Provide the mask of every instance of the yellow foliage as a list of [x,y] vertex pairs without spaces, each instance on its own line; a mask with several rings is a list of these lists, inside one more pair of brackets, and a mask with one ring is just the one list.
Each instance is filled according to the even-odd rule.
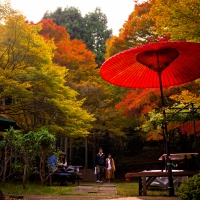
[[170,96],[170,98],[176,101],[178,101],[182,103],[195,103],[198,107],[200,104],[200,97],[193,93],[187,90],[184,90],[180,93],[182,94],[178,94]]

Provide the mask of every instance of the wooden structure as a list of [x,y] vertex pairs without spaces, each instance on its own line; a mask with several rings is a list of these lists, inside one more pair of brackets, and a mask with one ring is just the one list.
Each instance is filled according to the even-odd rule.
[[[198,155],[198,153],[179,153],[175,154],[170,154],[170,157],[169,157],[171,161],[176,161],[180,162],[181,161],[184,166],[183,168],[183,165],[179,167],[180,166],[175,166],[179,169],[182,170],[186,170],[191,171],[199,169],[198,162],[196,162]],[[163,170],[168,167],[166,165],[167,159],[167,154],[163,154],[158,160],[162,161],[162,170]]]
[[[48,175],[48,182],[51,187],[52,185],[53,179],[60,183],[62,182],[60,181],[64,179],[68,182],[70,182],[75,183],[77,180],[77,184],[79,187],[79,183],[81,179],[82,181],[82,173],[78,172],[80,171],[79,169],[83,167],[81,166],[69,166],[69,170],[67,170],[64,172],[48,172],[47,177]],[[67,186],[67,183],[66,184]]]
[[[194,156],[198,156],[198,153],[179,153],[175,154],[170,154],[170,159],[173,160],[179,160],[190,159],[194,157]],[[167,154],[163,154],[159,159],[160,160],[164,160],[162,159],[166,160]]]
[[[168,177],[168,172],[166,171],[158,171],[154,170],[156,171],[152,171],[134,172],[126,173],[125,176],[126,179],[134,178],[137,177],[139,181],[139,193],[140,197],[142,195],[146,196],[147,194],[147,190],[151,183],[158,177]],[[199,173],[199,171],[173,171],[172,169],[172,175],[173,177],[188,176],[192,176]]]
[[[134,172],[126,173],[125,176],[126,180],[130,180],[132,178],[138,178],[139,188],[139,195],[147,195],[147,190],[148,188],[154,180],[158,177],[168,177],[168,171],[163,169],[163,166],[161,170],[152,170],[148,171]],[[196,156],[198,156],[198,153],[181,153],[177,154],[170,154],[170,159],[174,161],[177,160],[184,160],[188,161],[188,160],[193,158]],[[199,170],[172,170],[172,176],[175,177],[188,176],[190,177],[200,172]],[[164,154],[158,159],[164,163],[165,163],[167,156],[168,155]],[[165,166],[166,168],[166,165]]]

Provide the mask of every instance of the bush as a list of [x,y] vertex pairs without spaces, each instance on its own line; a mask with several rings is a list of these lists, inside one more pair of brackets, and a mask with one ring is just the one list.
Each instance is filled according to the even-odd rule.
[[200,200],[200,174],[198,174],[186,180],[185,179],[181,185],[178,190],[179,194],[179,196],[181,199],[182,200]]

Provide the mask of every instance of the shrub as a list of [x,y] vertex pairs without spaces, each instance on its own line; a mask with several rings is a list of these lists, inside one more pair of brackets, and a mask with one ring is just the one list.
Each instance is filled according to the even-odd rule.
[[192,177],[188,179],[183,181],[183,182],[179,188],[178,190],[179,194],[179,196],[181,199],[182,200],[200,200],[200,173],[196,175],[195,175]]

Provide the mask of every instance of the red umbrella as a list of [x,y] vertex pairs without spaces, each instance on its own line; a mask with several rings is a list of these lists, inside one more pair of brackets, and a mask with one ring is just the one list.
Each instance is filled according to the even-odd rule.
[[[158,43],[153,43],[138,47],[130,49],[115,55],[104,62],[100,70],[101,76],[108,82],[115,85],[124,87],[135,88],[154,88],[159,87],[161,93],[162,107],[165,107],[162,86],[168,86],[182,84],[196,79],[200,77],[200,44],[191,42],[160,42]],[[174,195],[173,181],[172,177],[171,162],[170,158],[169,141],[169,137],[167,131],[167,127],[165,110],[163,108],[164,122],[164,128],[166,137],[166,141],[168,160],[168,168],[169,176],[168,174],[169,184],[169,194],[170,196]]]
[[102,66],[100,72],[101,76],[107,81],[112,84],[125,87],[134,88],[153,88],[160,87],[158,75],[158,72],[162,72],[162,85],[165,86],[177,85],[191,81],[200,77],[200,43],[184,42],[167,42],[165,43],[153,43],[138,47],[127,50],[113,56],[106,61]]

